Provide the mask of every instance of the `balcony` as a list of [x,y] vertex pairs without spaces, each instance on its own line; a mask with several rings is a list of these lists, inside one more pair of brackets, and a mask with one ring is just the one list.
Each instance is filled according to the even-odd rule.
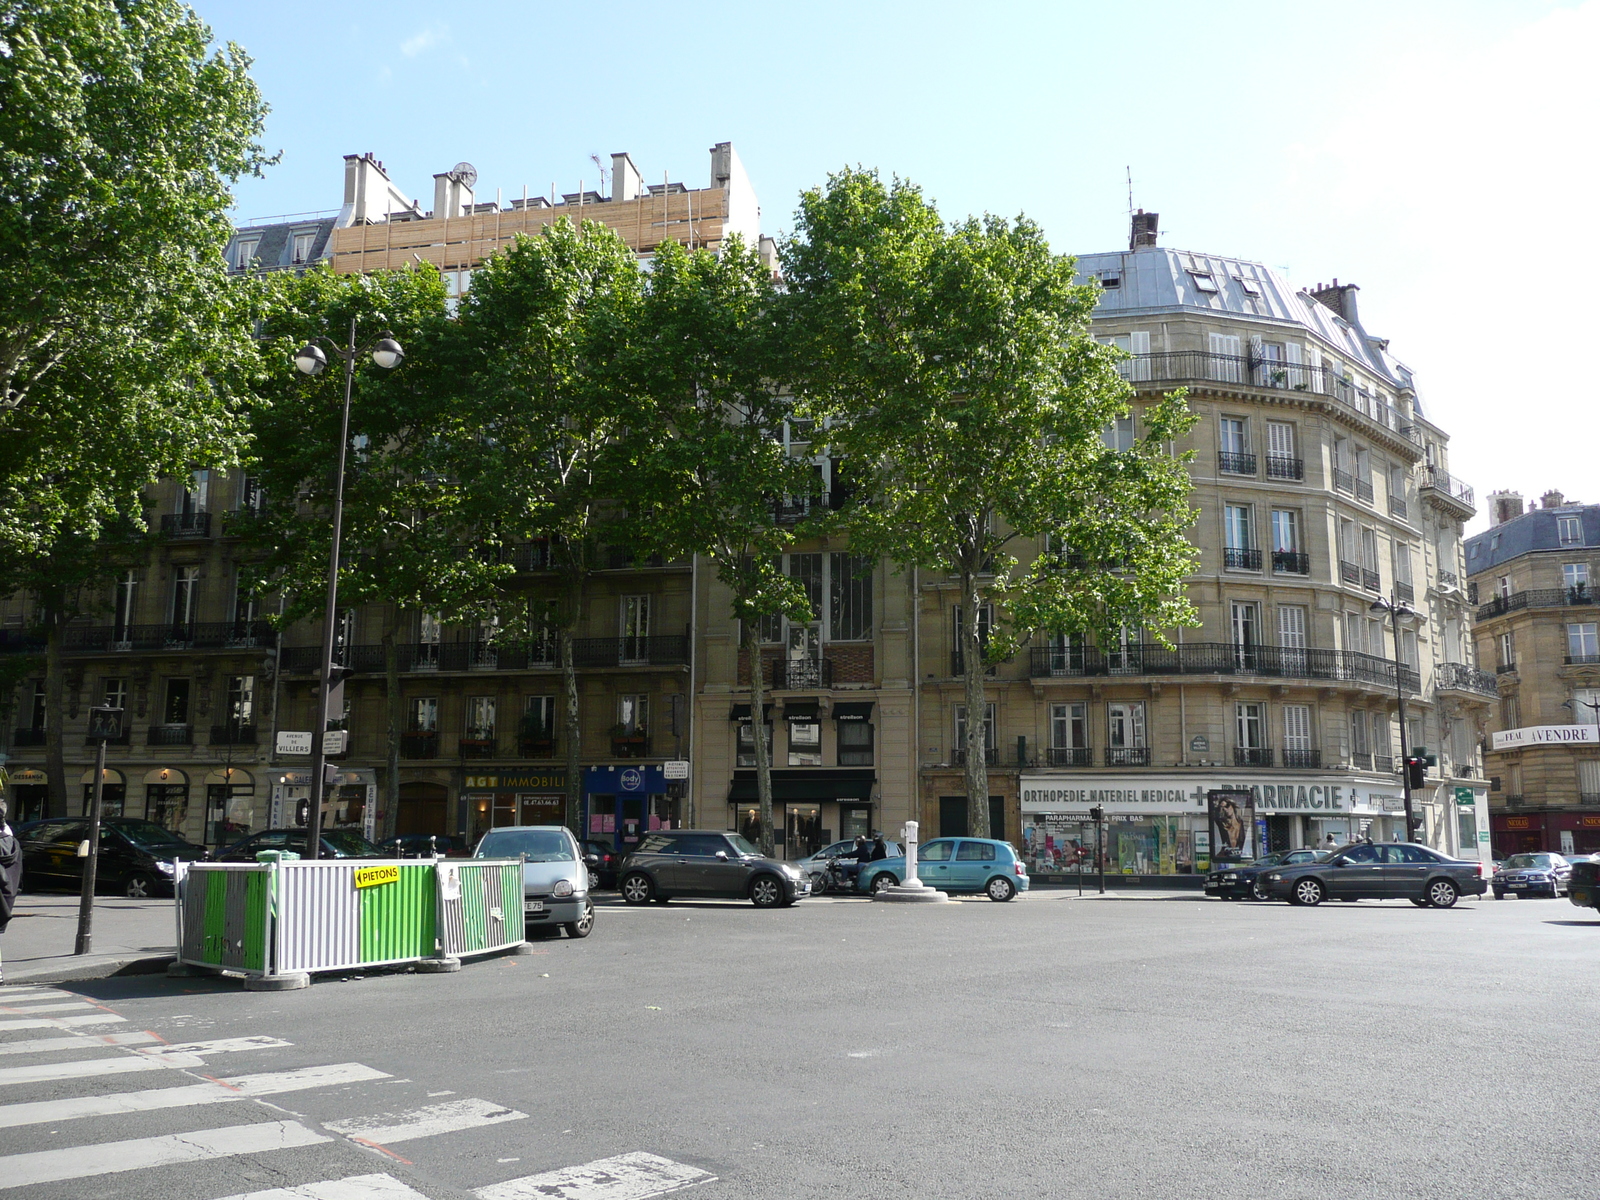
[[458,739],[458,757],[462,759],[491,759],[496,757],[496,740],[491,737],[470,737]]
[[[104,739],[84,737],[84,744],[89,747],[96,747],[103,739],[108,747],[128,747],[131,743],[131,732],[125,722],[122,733],[118,738]],[[14,741],[14,745],[22,744]]]
[[1090,747],[1049,747],[1046,756],[1047,765],[1051,767],[1091,767],[1093,763],[1093,753]]
[[12,742],[13,747],[29,747],[44,746],[46,742],[46,733],[44,729],[17,729],[13,731]]
[[535,542],[516,545],[509,548],[509,560],[517,574],[548,570],[552,566],[549,542],[541,540]]
[[1523,794],[1507,794],[1503,798],[1506,805],[1512,807],[1519,807],[1523,806],[1525,802],[1525,798]]
[[[440,671],[470,671],[551,669],[561,664],[553,642],[532,645],[464,641],[403,644],[396,647],[399,669],[403,672]],[[574,665],[579,669],[675,665],[682,665],[688,662],[688,638],[685,634],[638,637],[572,639]],[[382,674],[385,669],[384,648],[380,643],[345,647],[339,656],[342,666],[356,673]],[[282,650],[282,667],[287,672],[305,674],[316,672],[321,649],[316,646],[296,646]]]
[[773,503],[773,522],[778,525],[795,525],[811,516],[832,510],[837,507],[828,492],[822,492],[814,496],[786,497]]
[[769,680],[773,689],[788,690],[826,689],[832,687],[834,678],[833,661],[827,658],[816,659],[780,657],[769,662]]
[[1233,765],[1243,767],[1274,767],[1274,752],[1271,748],[1257,747],[1235,747],[1233,751]]
[[268,621],[259,620],[217,623],[179,622],[144,625],[67,627],[62,636],[62,651],[73,654],[148,651],[268,648],[275,644],[275,635]]
[[401,733],[400,754],[401,759],[435,759],[438,755],[439,738],[436,731],[409,731]]
[[162,724],[149,727],[147,741],[148,746],[190,746],[193,742],[192,726],[185,724]]
[[257,744],[257,730],[255,724],[231,724],[213,725],[210,729],[210,746],[253,746]]
[[[958,650],[951,653],[951,677],[960,678],[964,677],[964,656],[962,651]],[[997,675],[997,664],[988,664],[985,670],[985,675],[991,677]]]
[[1224,547],[1224,569],[1234,569],[1260,571],[1262,566],[1262,552],[1258,549]]
[[1391,774],[1395,773],[1395,757],[1388,755],[1373,754],[1373,769],[1376,773]]
[[1218,468],[1220,472],[1234,474],[1253,476],[1257,474],[1257,456],[1252,453],[1225,452],[1218,453]]
[[[1133,644],[1107,652],[1093,646],[1071,647],[1047,646],[1030,648],[1030,678],[1072,678],[1120,675],[1169,676],[1249,676],[1332,681],[1371,685],[1391,692],[1396,684],[1396,667],[1391,659],[1353,651],[1219,643],[1187,643],[1169,648],[1155,643]],[[1420,681],[1414,667],[1401,667],[1401,682],[1409,692],[1420,693]]]
[[1266,474],[1269,479],[1300,481],[1304,480],[1304,463],[1302,458],[1268,454],[1266,458]]
[[1358,564],[1353,563],[1340,559],[1339,564],[1341,582],[1354,586],[1359,586],[1361,581],[1361,569]]
[[1421,486],[1424,497],[1440,503],[1446,508],[1465,518],[1473,515],[1476,511],[1474,490],[1436,466],[1424,464],[1421,469]]
[[211,514],[207,512],[195,512],[193,513],[163,514],[160,520],[160,531],[163,536],[175,539],[196,539],[209,537],[211,528]]
[[541,735],[519,736],[517,743],[519,757],[526,758],[554,758],[556,753],[556,744],[553,736]]
[[1288,769],[1321,769],[1321,764],[1320,750],[1294,749],[1285,749],[1283,753],[1283,768]]
[[1381,592],[1381,580],[1377,571],[1363,568],[1361,574],[1361,586],[1366,590],[1374,592]]
[[1351,765],[1354,769],[1366,770],[1373,770],[1373,757],[1370,751],[1352,751],[1349,756]]
[[651,755],[651,738],[644,734],[630,734],[618,735],[614,734],[611,738],[611,753],[614,758],[643,758]]
[[246,506],[236,509],[224,511],[221,515],[221,533],[225,536],[241,536],[249,533],[256,526],[260,524],[264,515],[264,510],[259,507]]
[[[967,753],[964,747],[951,751],[951,765],[964,766],[967,760]],[[999,756],[997,747],[987,747],[985,751],[985,758],[986,766],[999,766]]]
[[1495,675],[1467,664],[1445,662],[1437,665],[1435,671],[1435,685],[1438,690],[1465,692],[1480,696],[1493,697],[1499,695]]
[[1110,767],[1145,767],[1150,765],[1150,749],[1146,747],[1108,747],[1105,752],[1105,766]]
[[1517,665],[1515,661],[1507,663],[1499,663],[1496,667],[1496,676],[1517,673]]
[[1373,503],[1375,498],[1374,486],[1369,478],[1357,477],[1355,481],[1355,493],[1358,499],[1369,504]]
[[1570,666],[1587,666],[1600,664],[1600,654],[1587,654],[1583,655],[1570,655],[1564,656],[1564,664]]
[[1352,474],[1339,468],[1334,468],[1332,472],[1335,490],[1354,496],[1355,491],[1354,484],[1354,478]]
[[1309,575],[1309,555],[1301,552],[1282,550],[1275,550],[1272,555],[1272,569],[1275,574]]
[[[1483,620],[1527,608],[1551,608],[1600,605],[1600,595],[1586,586],[1579,587],[1526,590],[1495,597],[1477,609],[1477,619]],[[1444,572],[1439,576],[1443,583]]]
[[1397,598],[1402,601],[1409,603],[1414,602],[1414,590],[1411,584],[1396,582],[1394,586],[1394,591]]
[[1408,505],[1405,499],[1391,493],[1388,500],[1388,506],[1390,515],[1403,520],[1408,518]]

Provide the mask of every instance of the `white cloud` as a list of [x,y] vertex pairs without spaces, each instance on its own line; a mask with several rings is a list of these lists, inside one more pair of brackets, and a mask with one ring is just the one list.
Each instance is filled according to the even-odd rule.
[[401,43],[400,52],[407,57],[415,57],[441,43],[449,40],[448,26],[439,25],[423,29]]

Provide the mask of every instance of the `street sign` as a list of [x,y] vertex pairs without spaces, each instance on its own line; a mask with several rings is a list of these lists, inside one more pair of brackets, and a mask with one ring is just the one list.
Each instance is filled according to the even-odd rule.
[[690,763],[685,760],[669,760],[663,763],[663,777],[667,780],[687,780],[690,776]]
[[312,751],[312,733],[308,731],[279,731],[276,736],[275,752],[282,755],[310,755]]
[[122,735],[122,721],[125,711],[120,708],[95,707],[90,709],[87,736],[88,740],[97,742],[118,740]]
[[1475,795],[1472,789],[1468,787],[1458,787],[1454,789],[1455,800],[1459,806],[1472,807],[1475,805]]
[[323,733],[323,755],[337,755],[345,752],[348,739],[348,732],[343,730],[330,730]]

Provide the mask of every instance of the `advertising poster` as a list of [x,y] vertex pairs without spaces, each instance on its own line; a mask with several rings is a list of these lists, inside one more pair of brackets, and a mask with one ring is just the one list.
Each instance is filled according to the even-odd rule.
[[1255,820],[1253,795],[1249,791],[1220,789],[1207,792],[1211,828],[1214,839],[1213,857],[1218,861],[1232,861],[1249,860],[1255,858]]

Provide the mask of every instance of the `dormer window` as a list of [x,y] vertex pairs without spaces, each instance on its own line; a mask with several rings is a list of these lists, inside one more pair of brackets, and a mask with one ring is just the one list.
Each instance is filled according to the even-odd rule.
[[241,271],[249,269],[256,255],[259,244],[259,238],[251,238],[237,240],[235,247],[234,268]]
[[1219,289],[1214,277],[1209,271],[1190,270],[1189,273],[1196,289],[1202,293],[1217,294]]
[[1119,271],[1106,271],[1098,273],[1101,287],[1106,290],[1120,289],[1121,276]]
[[1236,277],[1236,280],[1244,292],[1251,297],[1260,297],[1262,294],[1262,290],[1258,281],[1252,279],[1240,277]]
[[315,232],[295,233],[293,240],[293,256],[292,260],[294,264],[303,264],[311,259],[315,240]]

